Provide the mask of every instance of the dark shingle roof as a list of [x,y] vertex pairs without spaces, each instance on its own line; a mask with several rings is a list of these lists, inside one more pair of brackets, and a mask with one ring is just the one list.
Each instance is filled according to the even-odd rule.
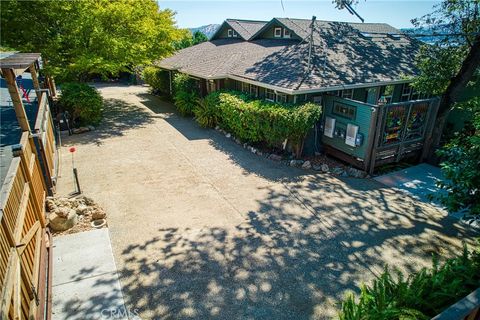
[[[239,77],[290,90],[314,90],[332,87],[402,80],[406,76],[415,76],[417,71],[413,60],[419,49],[420,43],[404,35],[398,30],[386,24],[366,24],[320,21],[316,21],[310,72],[307,65],[309,44],[306,40],[302,41],[283,39],[255,39],[248,41],[232,39],[218,39],[181,50],[173,56],[160,61],[159,66],[206,78]],[[277,20],[302,38],[308,39],[310,20],[278,18]],[[399,39],[394,39],[387,35],[392,33],[401,35]],[[360,33],[370,33],[372,37],[364,37]]]

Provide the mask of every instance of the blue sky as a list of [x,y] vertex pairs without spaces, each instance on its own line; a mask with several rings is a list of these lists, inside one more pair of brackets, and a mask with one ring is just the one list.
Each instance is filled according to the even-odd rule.
[[[315,14],[319,20],[351,21],[360,22],[354,17],[345,10],[336,10],[331,0],[283,0],[284,11],[280,0],[253,1],[249,0],[218,0],[214,1],[186,0],[169,1],[157,0],[162,9],[169,8],[177,12],[176,19],[178,26],[182,28],[196,27],[212,23],[220,23],[227,18],[249,19],[256,20],[269,20],[273,17],[305,18],[309,19]],[[398,28],[411,27],[410,19],[424,15],[432,11],[432,7],[441,1],[425,0],[359,0],[355,10],[368,22],[384,22]]]

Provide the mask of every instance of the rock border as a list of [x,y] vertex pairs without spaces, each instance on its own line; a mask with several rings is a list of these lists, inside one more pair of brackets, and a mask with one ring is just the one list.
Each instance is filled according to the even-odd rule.
[[358,178],[359,179],[370,178],[370,176],[364,171],[351,167],[344,168],[340,166],[338,166],[331,168],[327,163],[313,164],[310,160],[294,159],[292,157],[286,158],[280,155],[273,153],[269,153],[263,152],[252,146],[247,143],[242,143],[241,140],[235,137],[230,133],[217,126],[214,129],[225,136],[227,138],[246,149],[252,153],[265,158],[276,162],[280,162],[288,166],[310,171],[315,171],[321,173],[329,173],[337,176]]

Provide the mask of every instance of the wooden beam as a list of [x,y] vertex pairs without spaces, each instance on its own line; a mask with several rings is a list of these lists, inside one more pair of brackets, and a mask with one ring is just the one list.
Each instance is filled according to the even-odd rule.
[[9,93],[15,110],[16,116],[22,131],[31,131],[30,126],[28,120],[23,104],[22,100],[22,96],[17,85],[15,73],[13,69],[6,69],[2,68],[2,73],[6,80]]
[[38,101],[40,104],[41,98],[41,94],[40,89],[41,91],[40,84],[38,78],[37,70],[36,69],[35,64],[34,62],[31,66],[30,64],[29,70],[31,74],[33,85],[35,89]]

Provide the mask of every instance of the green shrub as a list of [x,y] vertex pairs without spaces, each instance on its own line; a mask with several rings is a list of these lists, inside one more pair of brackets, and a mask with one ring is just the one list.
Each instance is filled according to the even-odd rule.
[[464,131],[456,135],[444,146],[437,153],[442,159],[440,166],[445,179],[437,182],[438,186],[447,192],[434,195],[448,210],[454,212],[466,209],[471,215],[480,215],[480,113],[480,97],[475,97],[468,101],[457,105],[457,107],[472,111],[473,116],[471,126],[466,127]]
[[206,128],[211,128],[216,126],[218,122],[218,94],[211,94],[202,99],[198,99],[197,104],[193,110],[195,118],[199,125]]
[[103,104],[102,97],[96,89],[84,83],[66,83],[61,86],[61,95],[59,99],[59,103],[63,110],[65,110],[69,112],[74,120],[79,122],[80,125],[98,124],[102,118]]
[[147,84],[151,86],[153,92],[165,96],[170,96],[170,79],[169,72],[154,66],[147,66],[143,71],[143,79]]
[[182,115],[185,116],[193,115],[194,109],[197,104],[199,96],[198,89],[196,81],[187,75],[183,74],[176,74],[174,78],[174,102],[177,108]]
[[245,94],[233,92],[217,92],[211,94],[217,102],[218,108],[217,122],[224,129],[230,132],[243,141],[254,142],[264,142],[271,146],[278,146],[287,139],[292,145],[297,156],[300,157],[303,149],[303,142],[307,133],[320,118],[321,110],[319,106],[312,103],[307,103],[299,106],[283,105],[260,100],[252,100]]
[[440,266],[437,259],[434,259],[432,268],[423,268],[420,272],[412,274],[406,278],[398,269],[395,276],[386,267],[382,275],[373,281],[372,286],[362,285],[358,302],[352,293],[348,294],[342,304],[342,309],[338,318],[342,320],[393,319],[430,319],[470,293],[480,286],[480,246],[470,253],[464,245],[463,254],[459,257],[447,260]]

